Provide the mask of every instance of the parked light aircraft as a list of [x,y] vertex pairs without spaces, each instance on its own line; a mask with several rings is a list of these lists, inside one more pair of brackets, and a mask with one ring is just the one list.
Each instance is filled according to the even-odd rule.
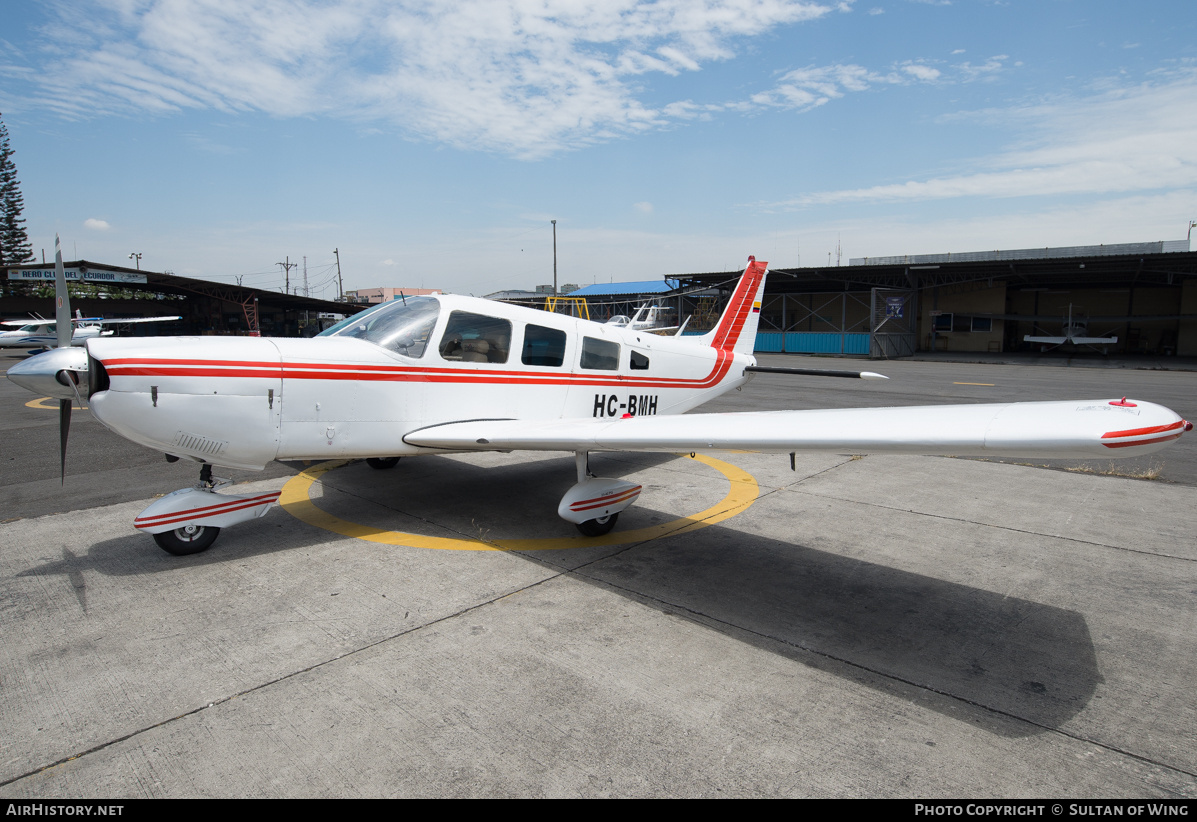
[[[4,326],[19,326],[18,330],[0,331],[0,348],[11,348],[48,349],[58,346],[57,321],[39,318],[35,320],[15,320],[0,322]],[[142,323],[178,321],[181,316],[159,317],[121,318],[107,319],[97,317],[83,318],[76,311],[77,317],[69,319],[72,329],[69,346],[83,346],[87,340],[115,334],[113,330],[104,330],[103,325],[117,325]]]
[[607,325],[633,330],[647,331],[652,333],[661,334],[672,331],[679,331],[678,325],[666,326],[661,324],[664,316],[668,313],[670,309],[657,305],[650,306],[646,304],[639,307],[631,319],[625,315],[617,315],[606,321]]
[[1083,316],[1073,316],[1073,306],[1069,303],[1067,315],[1062,318],[1062,335],[1055,336],[1045,335],[1024,335],[1024,342],[1040,343],[1045,346],[1044,350],[1066,344],[1093,346],[1100,346],[1104,348],[1119,341],[1117,336],[1088,336],[1088,322]]
[[590,451],[692,452],[723,449],[792,454],[797,451],[1060,458],[1132,456],[1154,452],[1193,427],[1164,406],[1123,398],[1031,403],[701,414],[682,413],[747,382],[756,371],[876,378],[877,374],[759,367],[752,353],[768,265],[751,258],[715,328],[702,337],[665,337],[481,299],[449,295],[394,300],[362,312],[310,339],[231,338],[91,339],[84,349],[60,348],[11,367],[8,377],[29,390],[60,399],[60,446],[64,462],[72,399],[86,392],[92,414],[106,427],[139,444],[202,464],[199,485],[157,499],[133,521],[172,554],[196,553],[210,547],[219,529],[265,514],[280,494],[221,494],[211,466],[261,469],[271,460],[363,458],[374,468],[393,468],[399,457],[450,452],[532,450],[574,452],[577,480],[559,503],[558,515],[588,535],[606,534],[644,489],[632,482],[594,477],[587,468]]

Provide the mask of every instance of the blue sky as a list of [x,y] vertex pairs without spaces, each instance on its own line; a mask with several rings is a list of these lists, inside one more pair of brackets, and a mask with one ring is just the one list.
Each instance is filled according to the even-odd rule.
[[866,256],[1179,239],[1197,214],[1197,9],[1190,0],[1133,3],[1093,0],[882,0],[877,2],[501,0],[446,2],[374,0],[6,0],[0,20],[0,108],[16,154],[31,241],[49,253],[58,232],[69,255],[118,264],[141,251],[143,268],[278,289],[284,280],[277,261],[307,258],[312,295],[332,298],[332,250],[339,247],[346,287],[432,287],[477,294],[552,282],[552,218],[557,224],[559,281],[585,284],[739,268],[750,253],[782,268]]

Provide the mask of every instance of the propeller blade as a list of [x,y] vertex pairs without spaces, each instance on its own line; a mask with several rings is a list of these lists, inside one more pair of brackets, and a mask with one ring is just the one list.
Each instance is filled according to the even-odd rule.
[[59,406],[60,450],[61,472],[61,479],[63,486],[65,483],[65,463],[66,449],[69,432],[72,408],[72,400],[66,399],[59,399]]
[[73,324],[71,316],[69,296],[62,259],[59,237],[55,237],[55,261],[56,323],[57,345],[60,349],[70,347],[73,337]]

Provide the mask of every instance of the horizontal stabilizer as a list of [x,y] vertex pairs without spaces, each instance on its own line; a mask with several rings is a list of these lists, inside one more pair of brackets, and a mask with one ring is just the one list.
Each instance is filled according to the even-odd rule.
[[888,380],[889,378],[875,372],[863,372],[835,370],[802,369],[796,368],[753,366],[747,366],[744,371],[750,372],[808,376],[815,376],[880,380]]

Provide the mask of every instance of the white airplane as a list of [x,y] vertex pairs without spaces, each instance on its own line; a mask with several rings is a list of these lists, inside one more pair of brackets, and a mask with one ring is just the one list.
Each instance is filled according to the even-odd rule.
[[871,373],[758,367],[752,353],[768,264],[751,259],[715,329],[702,337],[663,337],[513,305],[454,295],[416,297],[380,304],[308,339],[226,338],[91,339],[84,349],[59,348],[10,368],[8,378],[39,395],[59,397],[63,461],[72,399],[86,393],[91,412],[103,425],[138,444],[202,464],[199,485],[159,498],[133,521],[171,554],[192,554],[210,547],[220,529],[265,514],[280,494],[222,494],[211,466],[261,469],[272,460],[363,458],[374,468],[392,468],[400,457],[451,452],[531,450],[574,452],[578,481],[563,496],[556,513],[588,535],[604,535],[643,491],[636,483],[594,477],[587,468],[590,451],[689,452],[730,449],[777,453],[804,451],[1061,458],[1135,456],[1158,450],[1193,427],[1166,407],[1122,398],[1058,402],[702,414],[682,413],[745,383],[757,372],[883,378]]
[[1089,336],[1087,331],[1088,321],[1082,316],[1073,317],[1072,304],[1069,304],[1067,315],[1062,318],[1063,326],[1063,334],[1059,336],[1046,336],[1024,335],[1024,341],[1041,344],[1052,347],[1057,347],[1064,344],[1083,345],[1095,347],[1100,346],[1104,348],[1119,341],[1117,336]]
[[606,325],[632,330],[645,331],[658,334],[679,330],[678,325],[668,326],[661,325],[662,319],[671,310],[665,307],[645,304],[639,307],[631,318],[625,315],[616,315],[607,321]]
[[[18,326],[17,330],[0,331],[0,348],[25,348],[37,350],[54,348],[58,345],[57,320],[49,320],[38,318],[34,320],[13,320],[0,322],[4,326]],[[72,330],[69,346],[83,346],[88,340],[104,336],[113,336],[114,330],[104,330],[103,325],[115,325],[157,322],[166,322],[180,320],[182,316],[103,319],[98,317],[83,318],[76,311],[76,317],[69,319]]]

